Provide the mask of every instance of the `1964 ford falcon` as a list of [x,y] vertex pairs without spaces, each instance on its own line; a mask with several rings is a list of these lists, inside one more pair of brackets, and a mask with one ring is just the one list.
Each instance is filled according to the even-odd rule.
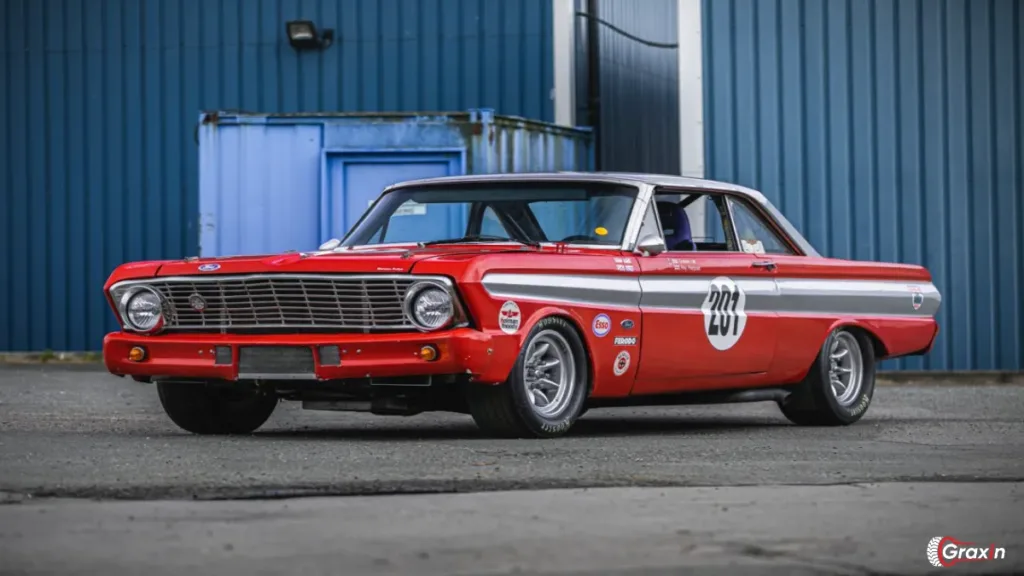
[[602,406],[757,401],[776,401],[787,418],[800,425],[844,425],[861,419],[871,402],[878,359],[928,353],[936,336],[940,295],[921,266],[836,260],[822,257],[762,194],[737,185],[677,177],[618,173],[556,173],[456,177],[407,182],[387,188],[342,241],[331,240],[312,253],[131,263],[115,269],[104,288],[123,329],[104,339],[104,361],[111,372],[156,384],[163,407],[178,427],[199,434],[250,433],[264,424],[280,400],[301,401],[304,408],[407,415],[434,410],[468,413],[490,435],[549,437],[565,434],[585,409]]

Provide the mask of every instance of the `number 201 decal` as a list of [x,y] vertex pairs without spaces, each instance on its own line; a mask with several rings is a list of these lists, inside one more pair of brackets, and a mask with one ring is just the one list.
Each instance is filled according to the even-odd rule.
[[722,351],[730,349],[738,342],[744,331],[747,319],[745,311],[746,296],[742,289],[731,279],[727,277],[716,277],[710,283],[707,295],[701,307],[704,318],[704,328],[709,341],[715,349]]

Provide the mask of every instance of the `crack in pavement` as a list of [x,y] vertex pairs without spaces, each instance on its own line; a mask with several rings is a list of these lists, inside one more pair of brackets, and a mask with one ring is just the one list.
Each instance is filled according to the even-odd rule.
[[343,497],[436,494],[454,494],[562,489],[643,488],[791,487],[814,487],[847,486],[868,491],[873,484],[886,483],[945,484],[970,483],[975,484],[1024,482],[1024,476],[991,477],[975,476],[928,476],[904,477],[870,481],[856,480],[836,482],[776,483],[744,483],[722,484],[639,478],[599,480],[573,480],[562,478],[531,478],[527,480],[508,479],[357,481],[330,484],[286,485],[250,485],[241,487],[170,485],[78,487],[0,488],[0,504],[14,504],[25,500],[70,499],[143,501],[152,500],[187,500],[210,501],[233,500],[272,500],[326,497]]

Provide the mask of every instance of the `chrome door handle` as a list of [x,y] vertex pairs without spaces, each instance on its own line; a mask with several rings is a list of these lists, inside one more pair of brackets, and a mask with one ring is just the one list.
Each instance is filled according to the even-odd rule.
[[768,270],[772,270],[776,269],[776,265],[773,261],[769,260],[763,260],[759,261],[754,261],[752,264],[753,267],[760,268],[764,268]]

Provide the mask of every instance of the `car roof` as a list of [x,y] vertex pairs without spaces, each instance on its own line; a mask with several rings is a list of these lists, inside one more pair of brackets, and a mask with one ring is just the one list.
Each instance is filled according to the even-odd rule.
[[790,237],[807,256],[821,256],[806,239],[762,193],[754,189],[736,184],[713,180],[671,175],[633,172],[565,172],[499,173],[438,177],[400,182],[386,188],[383,193],[406,187],[452,183],[495,182],[542,182],[602,182],[636,186],[676,188],[712,192],[730,193],[742,196],[761,204],[777,222],[784,233]]
[[681,188],[692,188],[710,191],[729,192],[749,197],[763,203],[766,199],[759,191],[735,184],[713,180],[670,175],[628,172],[565,172],[503,173],[466,175],[437,177],[400,182],[388,187],[385,191],[403,187],[452,183],[494,182],[511,181],[570,181],[609,182]]

